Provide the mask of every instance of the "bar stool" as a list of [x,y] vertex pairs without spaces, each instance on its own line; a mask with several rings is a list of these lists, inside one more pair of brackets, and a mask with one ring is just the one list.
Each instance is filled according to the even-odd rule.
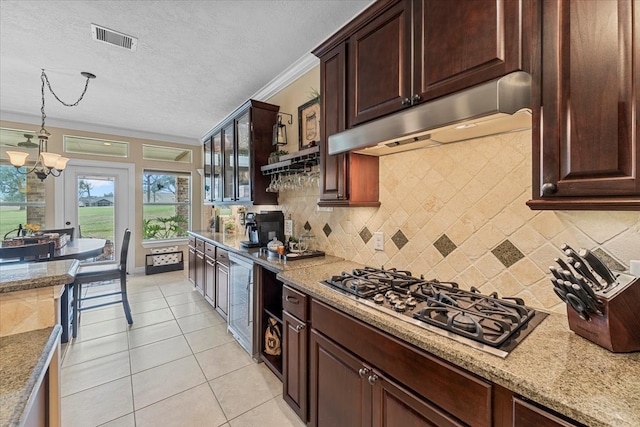
[[[128,249],[130,241],[131,231],[127,228],[124,233],[124,237],[119,262],[118,264],[100,265],[92,265],[80,266],[78,272],[75,277],[73,295],[74,295],[73,306],[73,329],[72,336],[77,337],[78,325],[81,311],[97,308],[118,303],[122,303],[126,318],[129,325],[133,324],[130,307],[128,300],[126,284],[126,270]],[[82,285],[95,282],[120,279],[120,290],[118,291],[101,294],[94,294],[90,296],[82,297]],[[120,295],[121,299],[85,306],[82,305],[83,301],[113,296],[114,295]]]

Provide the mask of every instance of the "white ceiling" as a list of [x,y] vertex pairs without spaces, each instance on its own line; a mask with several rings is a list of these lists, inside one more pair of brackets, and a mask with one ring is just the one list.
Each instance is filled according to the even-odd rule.
[[[86,70],[98,76],[90,82],[87,94],[78,107],[64,107],[46,91],[47,125],[168,141],[196,144],[216,124],[295,63],[308,63],[309,52],[373,1],[369,0],[300,0],[120,1],[0,0],[0,119],[40,124],[40,72],[45,69],[53,89],[64,102],[75,102],[82,91],[85,79],[79,73]],[[139,38],[136,53],[91,39],[91,23]]]

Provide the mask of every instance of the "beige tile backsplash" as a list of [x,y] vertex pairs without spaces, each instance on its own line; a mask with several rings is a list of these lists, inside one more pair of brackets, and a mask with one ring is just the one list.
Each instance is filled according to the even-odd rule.
[[[525,131],[380,157],[380,208],[333,208],[332,212],[317,211],[317,189],[280,192],[280,204],[286,214],[291,214],[298,234],[304,231],[303,226],[308,220],[319,247],[328,253],[368,265],[402,268],[427,277],[456,281],[463,287],[477,286],[484,292],[496,290],[502,295],[523,297],[529,305],[565,313],[564,304],[554,295],[549,279],[548,266],[553,264],[553,258],[562,256],[558,246],[565,242],[576,248],[601,249],[628,269],[630,259],[640,259],[640,212],[532,211],[524,204],[531,197],[531,132]],[[524,256],[508,268],[490,251],[508,239]],[[372,239],[365,243],[360,233],[365,227],[371,232],[384,231],[385,251],[374,251]],[[445,234],[457,247],[445,258],[433,244]],[[399,250],[391,239],[400,230],[409,241]],[[332,232],[327,237],[322,229],[327,223]]]

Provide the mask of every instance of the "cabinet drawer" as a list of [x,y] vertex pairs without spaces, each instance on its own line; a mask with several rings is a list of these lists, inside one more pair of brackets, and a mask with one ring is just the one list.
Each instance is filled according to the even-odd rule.
[[226,265],[228,268],[229,264],[229,258],[228,251],[225,250],[220,248],[217,248],[216,253],[216,262]]
[[522,427],[577,427],[579,424],[568,421],[554,414],[547,410],[515,397],[513,399],[513,426]]
[[283,288],[283,309],[294,316],[305,323],[308,318],[307,305],[307,296],[304,294],[292,288],[285,285]]
[[196,238],[193,236],[189,236],[188,245],[189,247],[194,248],[195,248],[196,244]]
[[204,253],[204,247],[205,243],[203,240],[197,239],[195,244],[196,250],[201,252]]
[[210,243],[205,242],[204,247],[204,252],[206,256],[212,259],[216,259],[216,246]]

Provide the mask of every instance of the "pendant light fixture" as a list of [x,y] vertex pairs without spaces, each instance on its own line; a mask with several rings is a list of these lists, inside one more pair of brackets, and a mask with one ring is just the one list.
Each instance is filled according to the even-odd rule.
[[84,90],[77,101],[73,103],[66,103],[59,98],[54,92],[46,75],[44,69],[42,69],[41,78],[41,129],[37,132],[38,142],[38,157],[33,167],[23,172],[20,168],[24,166],[29,153],[14,151],[7,151],[10,163],[15,166],[17,171],[22,174],[34,173],[40,180],[44,180],[50,175],[58,177],[65,168],[69,159],[58,154],[47,152],[47,144],[50,134],[45,127],[45,83],[50,91],[59,102],[65,106],[70,107],[77,106],[84,96],[88,88],[89,80],[96,78],[94,74],[87,72],[81,72],[81,75],[86,78]]
[[273,133],[272,146],[280,146],[287,145],[286,125],[282,123],[282,114],[289,116],[288,124],[292,125],[292,115],[287,113],[279,112],[277,118],[277,123],[273,127]]

